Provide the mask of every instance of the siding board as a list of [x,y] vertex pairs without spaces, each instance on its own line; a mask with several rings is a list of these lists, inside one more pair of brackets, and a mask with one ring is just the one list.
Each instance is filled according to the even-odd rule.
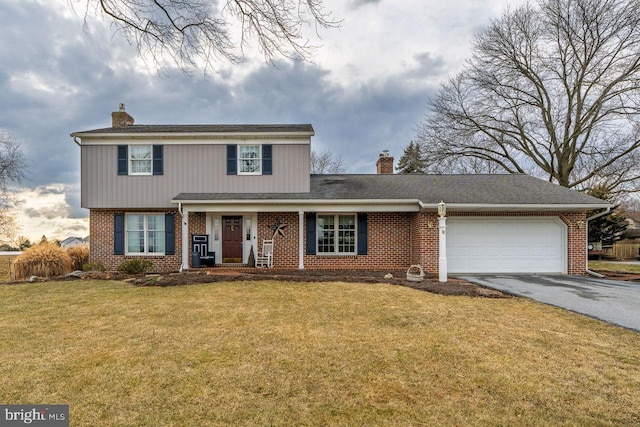
[[264,192],[287,193],[308,192],[310,188],[309,169],[309,158],[310,148],[308,144],[280,145],[273,143],[273,175],[251,176],[230,176],[226,174],[226,145],[164,145],[164,175],[136,176],[117,175],[117,145],[107,146],[82,146],[81,151],[82,168],[81,205],[86,208],[158,208],[173,207],[169,200],[182,192],[207,193],[259,193]]

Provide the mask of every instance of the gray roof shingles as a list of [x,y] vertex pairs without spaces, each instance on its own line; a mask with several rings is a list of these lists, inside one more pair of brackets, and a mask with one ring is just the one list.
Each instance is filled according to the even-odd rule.
[[173,199],[179,201],[288,200],[294,201],[313,200],[387,200],[391,201],[418,200],[426,204],[436,204],[441,201],[451,204],[518,205],[597,205],[608,206],[607,202],[570,189],[522,174],[470,175],[435,175],[401,174],[377,175],[311,175],[311,190],[307,193],[181,193]]
[[217,125],[133,125],[122,127],[112,127],[83,131],[71,133],[72,137],[79,134],[133,134],[166,133],[172,134],[181,133],[219,133],[223,134],[242,133],[309,133],[313,133],[314,130],[311,124],[240,124],[236,125],[230,124],[223,124]]

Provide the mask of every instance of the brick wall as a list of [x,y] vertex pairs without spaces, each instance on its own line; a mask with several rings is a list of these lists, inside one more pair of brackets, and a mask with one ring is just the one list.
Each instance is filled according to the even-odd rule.
[[[269,212],[267,213],[258,213],[258,219],[257,250],[256,257],[262,250],[262,241],[265,239],[274,239],[274,248],[273,261],[274,267],[297,269],[299,265],[298,260],[299,231],[298,212]],[[270,227],[275,225],[277,220],[281,226],[287,226],[282,229],[282,234],[278,233],[274,236],[274,230]]]
[[[367,255],[306,255],[306,223],[304,229],[304,269],[378,269],[407,268],[411,262],[411,245],[410,240],[411,226],[409,213],[368,213],[367,217],[368,241]],[[273,230],[269,227],[275,223],[276,219],[287,226],[284,230],[285,236],[278,235],[274,236],[274,267],[283,268],[298,268],[299,238],[299,232],[298,213],[259,213],[258,218],[258,247],[260,248],[263,239],[270,239],[273,235]]]
[[176,238],[175,251],[175,255],[159,256],[136,256],[114,255],[114,214],[119,213],[125,213],[121,210],[95,210],[90,210],[90,253],[89,258],[90,262],[94,262],[98,261],[103,263],[107,271],[115,271],[118,265],[123,261],[129,259],[149,259],[153,264],[151,271],[156,272],[170,272],[179,270],[181,263],[181,253],[182,243],[181,234],[180,215],[177,210],[145,210],[137,211],[131,210],[126,212],[155,213],[175,213],[175,232]]
[[[413,264],[420,264],[428,272],[438,274],[438,218],[436,213],[421,212],[417,213],[380,212],[368,214],[368,242],[367,255],[338,256],[320,255],[306,255],[306,226],[304,230],[304,265],[306,269],[404,269]],[[274,266],[278,268],[298,268],[299,238],[298,213],[294,212],[258,213],[258,250],[261,251],[261,240],[275,238]],[[586,227],[581,226],[586,222],[586,214],[575,212],[496,212],[492,213],[450,213],[449,216],[548,216],[559,217],[567,226],[568,274],[584,274],[586,266]],[[113,215],[123,211],[115,210],[90,210],[90,226],[91,238],[90,261],[102,261],[108,271],[114,271],[118,264],[126,259],[140,257],[132,256],[113,255]],[[175,212],[176,254],[164,257],[150,256],[142,257],[153,261],[153,271],[176,271],[180,268],[182,247],[180,216],[176,210],[139,211],[142,212]],[[189,214],[189,234],[206,234],[206,214],[198,212]],[[277,221],[286,226],[283,230],[284,236],[278,234],[274,236],[271,226]]]
[[417,264],[422,266],[427,272],[438,273],[439,242],[438,229],[438,217],[436,213],[422,212],[411,214],[410,226],[411,252],[411,264]]

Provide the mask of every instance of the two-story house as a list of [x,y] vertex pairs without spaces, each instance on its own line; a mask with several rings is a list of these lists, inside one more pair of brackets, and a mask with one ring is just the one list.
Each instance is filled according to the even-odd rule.
[[355,268],[397,269],[420,263],[429,272],[437,272],[439,252],[438,203],[447,204],[447,253],[449,272],[545,272],[580,274],[586,270],[586,211],[608,207],[607,202],[525,175],[393,175],[393,158],[383,154],[377,159],[378,174],[310,175],[312,125],[136,125],[123,106],[112,114],[112,127],[71,133],[81,150],[81,206],[90,209],[91,261],[101,261],[109,271],[126,259],[140,256],[152,261],[156,271],[176,271],[192,268],[192,250],[215,255],[216,265],[246,265],[252,252],[259,253],[263,239],[275,239],[273,263],[276,268],[334,269]]

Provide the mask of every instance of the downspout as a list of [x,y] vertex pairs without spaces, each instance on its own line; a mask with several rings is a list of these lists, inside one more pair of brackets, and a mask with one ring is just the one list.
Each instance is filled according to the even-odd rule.
[[611,207],[607,207],[605,211],[601,212],[590,217],[586,218],[586,242],[587,248],[584,249],[587,251],[586,268],[586,273],[595,277],[604,278],[605,276],[593,271],[589,270],[588,265],[588,246],[589,242],[588,237],[589,225],[589,221],[593,220],[608,214],[611,213]]
[[[180,222],[180,224],[182,224],[183,218],[183,213],[182,206],[181,202],[178,202],[178,211],[181,217]],[[180,259],[181,257],[181,264],[179,270],[180,273],[183,273],[184,267],[183,257],[181,253]]]

